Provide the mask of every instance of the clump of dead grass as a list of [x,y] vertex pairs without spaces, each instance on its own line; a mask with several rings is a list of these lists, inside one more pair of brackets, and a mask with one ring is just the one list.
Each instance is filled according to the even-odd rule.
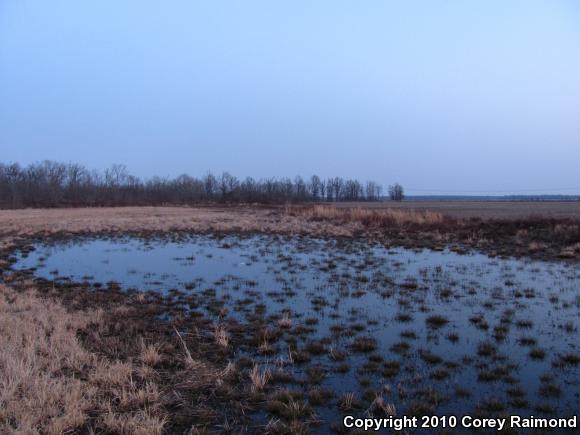
[[87,367],[96,367],[96,357],[82,348],[75,335],[77,330],[99,320],[95,313],[73,316],[56,304],[39,300],[31,291],[19,294],[4,286],[0,286],[0,367],[0,433],[37,433],[40,427],[47,433],[59,433],[81,427],[85,424],[88,410],[91,406],[96,394],[95,388],[66,373],[77,373]]
[[[0,284],[0,433],[52,434],[106,430],[117,433],[132,434],[160,434],[167,421],[160,409],[161,396],[158,386],[150,381],[139,384],[133,380],[135,368],[131,362],[111,361],[100,357],[84,348],[76,334],[81,330],[98,330],[103,321],[103,312],[98,310],[70,312],[57,303],[40,298],[33,289],[23,292],[19,292]],[[157,360],[149,346],[144,352],[144,359],[151,363]]]
[[225,349],[229,347],[230,338],[228,333],[225,327],[221,325],[216,325],[214,329],[214,339],[216,343],[217,344],[221,347]]
[[259,391],[263,390],[271,378],[271,372],[267,369],[261,370],[258,365],[254,365],[250,372],[249,376],[251,383],[251,387],[253,391]]
[[277,322],[279,327],[283,329],[287,329],[291,328],[292,324],[292,320],[290,317],[289,313],[284,313],[282,317]]
[[380,417],[395,417],[397,413],[395,405],[386,401],[385,397],[381,394],[377,394],[374,399],[367,411],[367,415],[371,416]]
[[153,367],[161,362],[162,358],[160,351],[160,346],[157,344],[147,344],[141,339],[141,353],[140,358],[143,363],[149,366]]
[[358,222],[366,226],[399,226],[407,224],[430,225],[438,225],[444,222],[444,216],[440,213],[427,210],[421,211],[420,210],[388,208],[377,210],[359,207],[353,208],[338,208],[334,206],[320,205],[316,205],[309,207],[296,207],[287,209],[288,213],[312,220],[325,220],[345,222]]

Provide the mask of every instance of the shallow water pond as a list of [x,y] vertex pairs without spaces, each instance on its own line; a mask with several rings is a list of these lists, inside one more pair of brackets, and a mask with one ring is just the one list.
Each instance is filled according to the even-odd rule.
[[[323,400],[311,400],[316,417],[321,420],[319,430],[324,433],[331,422],[339,422],[343,413],[365,414],[380,411],[371,405],[377,395],[395,406],[398,415],[429,413],[443,414],[496,413],[561,416],[576,414],[580,398],[579,355],[580,267],[576,265],[509,259],[496,259],[474,253],[463,255],[450,252],[416,251],[359,242],[273,236],[194,236],[152,239],[124,238],[90,239],[40,244],[29,254],[18,254],[15,269],[34,269],[34,275],[48,279],[98,283],[116,282],[123,288],[159,292],[175,300],[177,306],[206,315],[225,325],[233,319],[242,324],[258,317],[271,325],[272,333],[263,335],[253,348],[244,346],[235,355],[251,357],[276,373],[271,382],[292,390],[330,392]],[[277,411],[273,408],[255,417],[267,422]],[[248,335],[261,336],[255,331],[248,331]]]

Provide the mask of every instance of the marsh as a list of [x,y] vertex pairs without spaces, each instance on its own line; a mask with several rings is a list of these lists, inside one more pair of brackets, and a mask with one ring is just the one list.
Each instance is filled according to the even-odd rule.
[[[580,391],[577,338],[580,307],[580,265],[567,263],[494,258],[472,251],[462,253],[393,247],[364,240],[256,234],[201,234],[171,233],[164,236],[84,236],[64,239],[53,237],[14,254],[12,269],[29,272],[38,282],[62,284],[76,282],[102,292],[113,288],[147,301],[162,300],[165,311],[158,321],[169,322],[176,316],[185,317],[182,328],[199,323],[200,318],[212,326],[225,358],[251,378],[262,396],[273,398],[285,390],[294,397],[282,400],[283,408],[296,407],[296,415],[270,407],[257,406],[250,415],[255,424],[267,425],[273,416],[287,421],[302,419],[311,422],[314,429],[323,432],[341,420],[345,409],[381,414],[375,404],[378,397],[402,415],[487,413],[504,412],[521,415],[574,415]],[[344,407],[344,395],[350,395],[352,405]],[[530,337],[534,338],[532,351],[529,346]],[[315,394],[310,385],[320,388]]]

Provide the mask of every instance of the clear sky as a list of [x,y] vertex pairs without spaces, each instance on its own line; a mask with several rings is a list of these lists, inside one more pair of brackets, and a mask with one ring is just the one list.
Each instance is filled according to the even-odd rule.
[[400,0],[184,1],[110,0],[88,1],[0,0],[0,161],[28,163],[46,159],[77,162],[99,170],[119,161],[139,176],[220,173],[225,170],[239,176],[340,176],[374,180],[387,184],[398,181],[412,193],[580,193],[580,3],[576,0]]

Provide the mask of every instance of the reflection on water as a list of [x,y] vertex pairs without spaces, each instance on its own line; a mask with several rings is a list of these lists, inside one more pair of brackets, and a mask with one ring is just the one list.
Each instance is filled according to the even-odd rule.
[[[146,240],[130,238],[98,239],[40,245],[26,257],[20,256],[14,268],[34,268],[38,277],[105,283],[113,280],[125,288],[161,292],[186,309],[202,310],[205,315],[245,321],[258,313],[282,331],[281,338],[270,344],[268,355],[247,349],[239,351],[270,364],[289,355],[289,347],[306,360],[285,366],[298,379],[306,378],[336,392],[335,398],[315,410],[323,421],[336,421],[341,413],[336,403],[344,392],[354,392],[361,399],[381,392],[401,413],[426,407],[440,414],[481,412],[490,401],[501,402],[506,413],[543,415],[552,411],[558,416],[575,413],[580,399],[579,365],[562,363],[561,355],[579,355],[578,333],[580,305],[579,266],[510,259],[493,259],[480,254],[460,255],[454,253],[385,248],[361,242],[263,236],[219,238],[203,235],[182,238]],[[322,380],[313,376],[313,367],[322,368],[326,375]],[[372,339],[367,349],[360,337]],[[305,388],[298,383],[288,388]]]

